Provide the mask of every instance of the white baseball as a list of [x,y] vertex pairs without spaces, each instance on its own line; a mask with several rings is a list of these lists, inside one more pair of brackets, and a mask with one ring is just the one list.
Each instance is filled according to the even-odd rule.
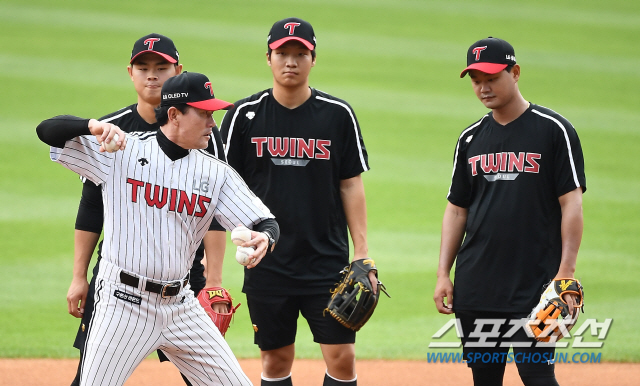
[[236,255],[236,259],[241,265],[246,266],[250,264],[255,260],[251,256],[251,254],[256,250],[252,247],[242,247],[238,246],[237,249]]
[[117,140],[118,142],[119,138],[118,134],[115,134],[110,143],[103,142],[102,145],[106,152],[112,153],[120,149],[119,145],[117,145]]
[[251,230],[243,226],[239,226],[232,230],[231,235],[231,239],[234,244],[238,246],[242,245],[243,243],[251,240]]

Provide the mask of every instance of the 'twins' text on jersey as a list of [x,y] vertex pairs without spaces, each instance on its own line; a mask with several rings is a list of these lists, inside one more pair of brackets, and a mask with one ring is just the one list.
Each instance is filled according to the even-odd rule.
[[[139,190],[144,192],[144,201],[150,207],[154,207],[161,209],[169,202],[169,211],[173,212],[184,213],[190,216],[203,217],[206,213],[212,198],[192,193],[190,194],[183,190],[165,187],[151,183],[137,180],[131,178],[127,178],[127,184],[131,184],[131,193],[130,198],[132,203],[137,203],[140,196]],[[197,185],[204,186],[203,190],[204,194],[208,191],[207,187],[209,183],[205,180],[201,182],[194,180],[193,189],[195,191],[199,190]]]
[[489,177],[488,174],[493,173],[516,172],[539,173],[539,163],[536,161],[541,158],[541,154],[537,153],[520,152],[516,154],[515,152],[502,152],[495,153],[476,155],[469,158],[468,162],[471,166],[471,175],[475,177],[478,173],[478,167],[484,172],[485,178]]
[[280,137],[252,137],[250,142],[256,144],[256,157],[263,157],[266,153],[270,156],[273,163],[279,165],[306,166],[310,159],[320,159],[329,160],[331,156],[330,152],[331,140],[323,139],[311,139]]

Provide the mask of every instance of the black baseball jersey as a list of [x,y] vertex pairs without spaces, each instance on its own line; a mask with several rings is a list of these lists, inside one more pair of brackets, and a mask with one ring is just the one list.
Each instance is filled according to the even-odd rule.
[[268,254],[257,267],[245,271],[244,292],[280,295],[289,294],[312,294],[325,292],[339,279],[339,272],[349,262],[348,231],[339,188],[341,180],[354,177],[369,169],[367,153],[356,117],[350,106],[345,101],[311,88],[311,97],[302,105],[292,110],[278,104],[269,88],[239,101],[225,114],[221,127],[227,160],[245,180],[250,188],[276,216],[282,235],[273,253]]
[[456,146],[453,175],[448,199],[452,204],[469,209],[464,241],[458,253],[455,272],[454,305],[456,310],[528,312],[537,301],[544,285],[556,275],[561,259],[561,208],[557,198],[579,187],[586,191],[583,156],[579,139],[573,126],[563,117],[550,109],[532,104],[521,116],[504,126],[496,122],[491,112],[463,131]]

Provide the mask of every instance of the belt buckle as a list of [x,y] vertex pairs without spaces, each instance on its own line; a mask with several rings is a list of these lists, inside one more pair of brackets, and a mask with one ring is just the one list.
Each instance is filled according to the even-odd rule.
[[179,282],[171,282],[173,283],[169,283],[162,286],[161,295],[162,298],[168,298],[176,295],[167,295],[166,292],[169,289],[178,288],[179,290],[181,283]]

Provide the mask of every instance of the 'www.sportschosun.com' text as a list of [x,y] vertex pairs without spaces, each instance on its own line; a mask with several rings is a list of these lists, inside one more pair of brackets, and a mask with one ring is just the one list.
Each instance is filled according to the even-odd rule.
[[576,352],[574,353],[557,353],[553,354],[547,353],[515,353],[511,352],[507,353],[495,353],[487,352],[483,353],[479,352],[465,354],[461,353],[452,353],[438,352],[427,354],[427,363],[503,363],[501,362],[511,363],[601,363],[601,353]]

